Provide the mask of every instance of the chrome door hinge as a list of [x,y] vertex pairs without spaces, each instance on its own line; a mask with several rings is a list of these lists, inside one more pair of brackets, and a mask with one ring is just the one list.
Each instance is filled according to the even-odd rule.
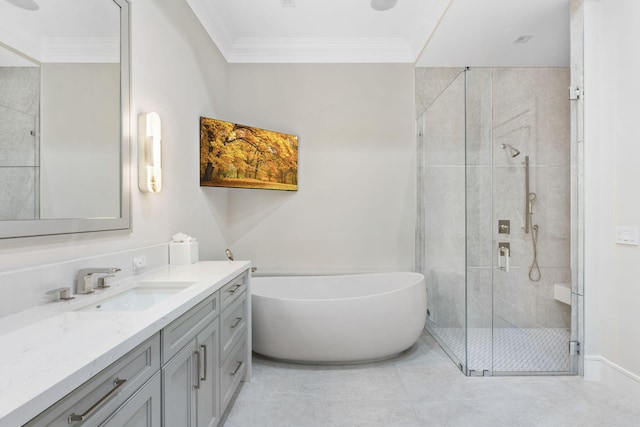
[[581,88],[576,86],[577,87],[569,87],[569,100],[577,100],[581,99],[582,95],[582,91]]
[[572,355],[580,355],[581,346],[579,341],[569,341],[569,354]]

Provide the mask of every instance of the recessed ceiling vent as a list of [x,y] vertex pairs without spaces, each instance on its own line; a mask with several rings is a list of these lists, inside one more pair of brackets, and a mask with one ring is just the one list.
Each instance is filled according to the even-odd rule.
[[281,6],[284,7],[294,7],[296,6],[295,1],[296,0],[281,0]]
[[512,42],[515,44],[525,44],[534,36],[530,35],[521,35]]

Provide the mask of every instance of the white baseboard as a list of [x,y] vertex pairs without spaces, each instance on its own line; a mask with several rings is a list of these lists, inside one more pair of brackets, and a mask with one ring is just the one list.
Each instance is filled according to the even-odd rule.
[[599,382],[611,388],[617,392],[639,402],[640,402],[640,376],[629,371],[601,356],[597,355],[585,355],[584,362],[584,376],[585,380]]

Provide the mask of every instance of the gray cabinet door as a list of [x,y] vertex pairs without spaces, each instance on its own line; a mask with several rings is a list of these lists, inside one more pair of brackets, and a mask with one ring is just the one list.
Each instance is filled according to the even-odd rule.
[[180,351],[176,355],[162,370],[164,395],[163,400],[163,411],[164,427],[185,427],[196,426],[196,401],[195,376],[197,373],[195,370],[197,344],[195,338],[191,343],[187,345]]
[[219,316],[219,293],[217,292],[206,298],[170,324],[161,331],[162,339],[162,364],[167,364],[176,353],[194,339],[198,332]]
[[198,351],[201,358],[200,367],[200,374],[199,388],[197,392],[197,413],[198,427],[212,427],[216,426],[220,418],[219,395],[219,374],[218,370],[219,360],[219,328],[217,319],[208,325],[197,335]]
[[161,427],[161,377],[159,371],[146,385],[139,390],[123,405],[110,417],[100,427]]

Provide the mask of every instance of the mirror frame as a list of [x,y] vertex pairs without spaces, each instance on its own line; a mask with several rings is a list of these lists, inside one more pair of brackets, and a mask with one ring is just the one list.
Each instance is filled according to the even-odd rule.
[[131,163],[130,125],[131,73],[130,66],[131,62],[130,53],[130,5],[129,0],[112,0],[115,5],[120,7],[120,61],[121,114],[120,149],[121,169],[120,182],[121,194],[120,217],[116,218],[86,218],[19,220],[0,220],[0,239],[89,232],[131,229],[131,196],[130,173]]

